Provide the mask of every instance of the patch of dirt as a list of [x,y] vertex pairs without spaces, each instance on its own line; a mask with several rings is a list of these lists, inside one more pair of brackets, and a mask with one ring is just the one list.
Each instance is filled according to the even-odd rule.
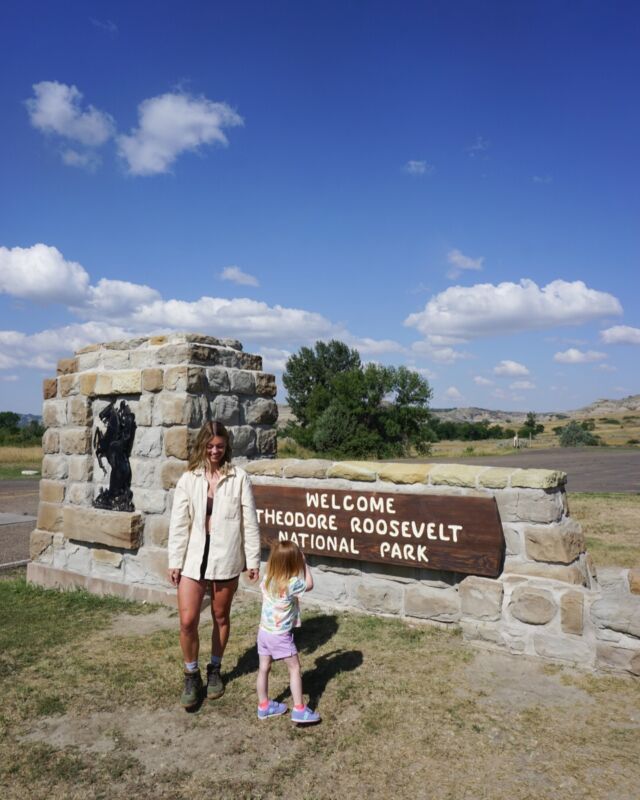
[[[291,723],[286,719],[249,722],[247,708],[239,715],[211,712],[188,714],[181,710],[162,709],[153,711],[138,708],[94,713],[80,717],[69,715],[44,718],[25,735],[21,737],[21,741],[44,743],[58,749],[73,747],[80,752],[102,754],[124,749],[127,756],[137,759],[150,774],[185,770],[195,776],[206,776],[208,780],[222,780],[232,773],[235,781],[245,780],[260,781],[261,774],[268,775],[285,760],[295,756],[299,745],[290,739]],[[265,736],[264,726],[269,727],[269,735]]]
[[125,612],[114,616],[111,624],[104,635],[116,634],[121,637],[144,636],[166,629],[178,629],[178,615],[177,610],[168,608],[159,608],[158,610],[148,614],[130,614]]

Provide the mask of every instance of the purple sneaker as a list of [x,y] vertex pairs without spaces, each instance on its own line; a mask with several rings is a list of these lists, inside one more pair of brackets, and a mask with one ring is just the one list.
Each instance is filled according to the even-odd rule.
[[288,707],[284,704],[270,699],[266,708],[262,708],[258,707],[257,715],[259,719],[265,719],[271,717],[279,716],[284,714],[288,711]]
[[311,710],[307,705],[302,709],[298,710],[294,708],[291,712],[291,721],[295,723],[304,725],[307,724],[311,724],[320,722],[321,718],[318,712]]

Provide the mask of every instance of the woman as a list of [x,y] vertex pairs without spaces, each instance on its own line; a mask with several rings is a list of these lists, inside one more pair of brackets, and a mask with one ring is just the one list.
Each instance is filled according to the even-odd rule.
[[178,481],[173,502],[168,541],[169,581],[177,587],[180,622],[180,642],[185,664],[185,680],[181,703],[187,708],[199,703],[203,685],[198,665],[199,644],[198,625],[202,602],[208,583],[211,587],[211,609],[213,621],[211,659],[207,667],[207,698],[216,699],[224,694],[224,685],[220,676],[221,660],[229,637],[231,604],[238,585],[239,574],[247,568],[249,581],[255,582],[259,579],[260,539],[254,501],[249,479],[244,471],[231,465],[229,434],[220,422],[207,422],[199,432],[186,471]]

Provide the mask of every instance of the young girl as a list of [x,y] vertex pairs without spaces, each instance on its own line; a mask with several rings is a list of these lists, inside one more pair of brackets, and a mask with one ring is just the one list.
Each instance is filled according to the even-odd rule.
[[301,669],[292,629],[300,626],[299,596],[313,588],[313,579],[303,554],[296,544],[289,541],[275,541],[272,546],[261,588],[263,600],[261,618],[257,641],[259,660],[257,687],[259,703],[257,715],[261,719],[282,715],[288,711],[286,704],[268,699],[268,680],[272,660],[284,660],[289,670],[290,686],[294,707],[291,712],[291,720],[299,725],[320,722],[320,715],[303,704]]

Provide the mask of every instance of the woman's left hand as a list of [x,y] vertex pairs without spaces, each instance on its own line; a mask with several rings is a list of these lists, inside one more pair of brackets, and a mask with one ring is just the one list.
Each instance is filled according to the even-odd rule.
[[250,582],[255,583],[259,578],[259,570],[260,569],[257,568],[253,569],[248,569],[247,574],[247,578]]

